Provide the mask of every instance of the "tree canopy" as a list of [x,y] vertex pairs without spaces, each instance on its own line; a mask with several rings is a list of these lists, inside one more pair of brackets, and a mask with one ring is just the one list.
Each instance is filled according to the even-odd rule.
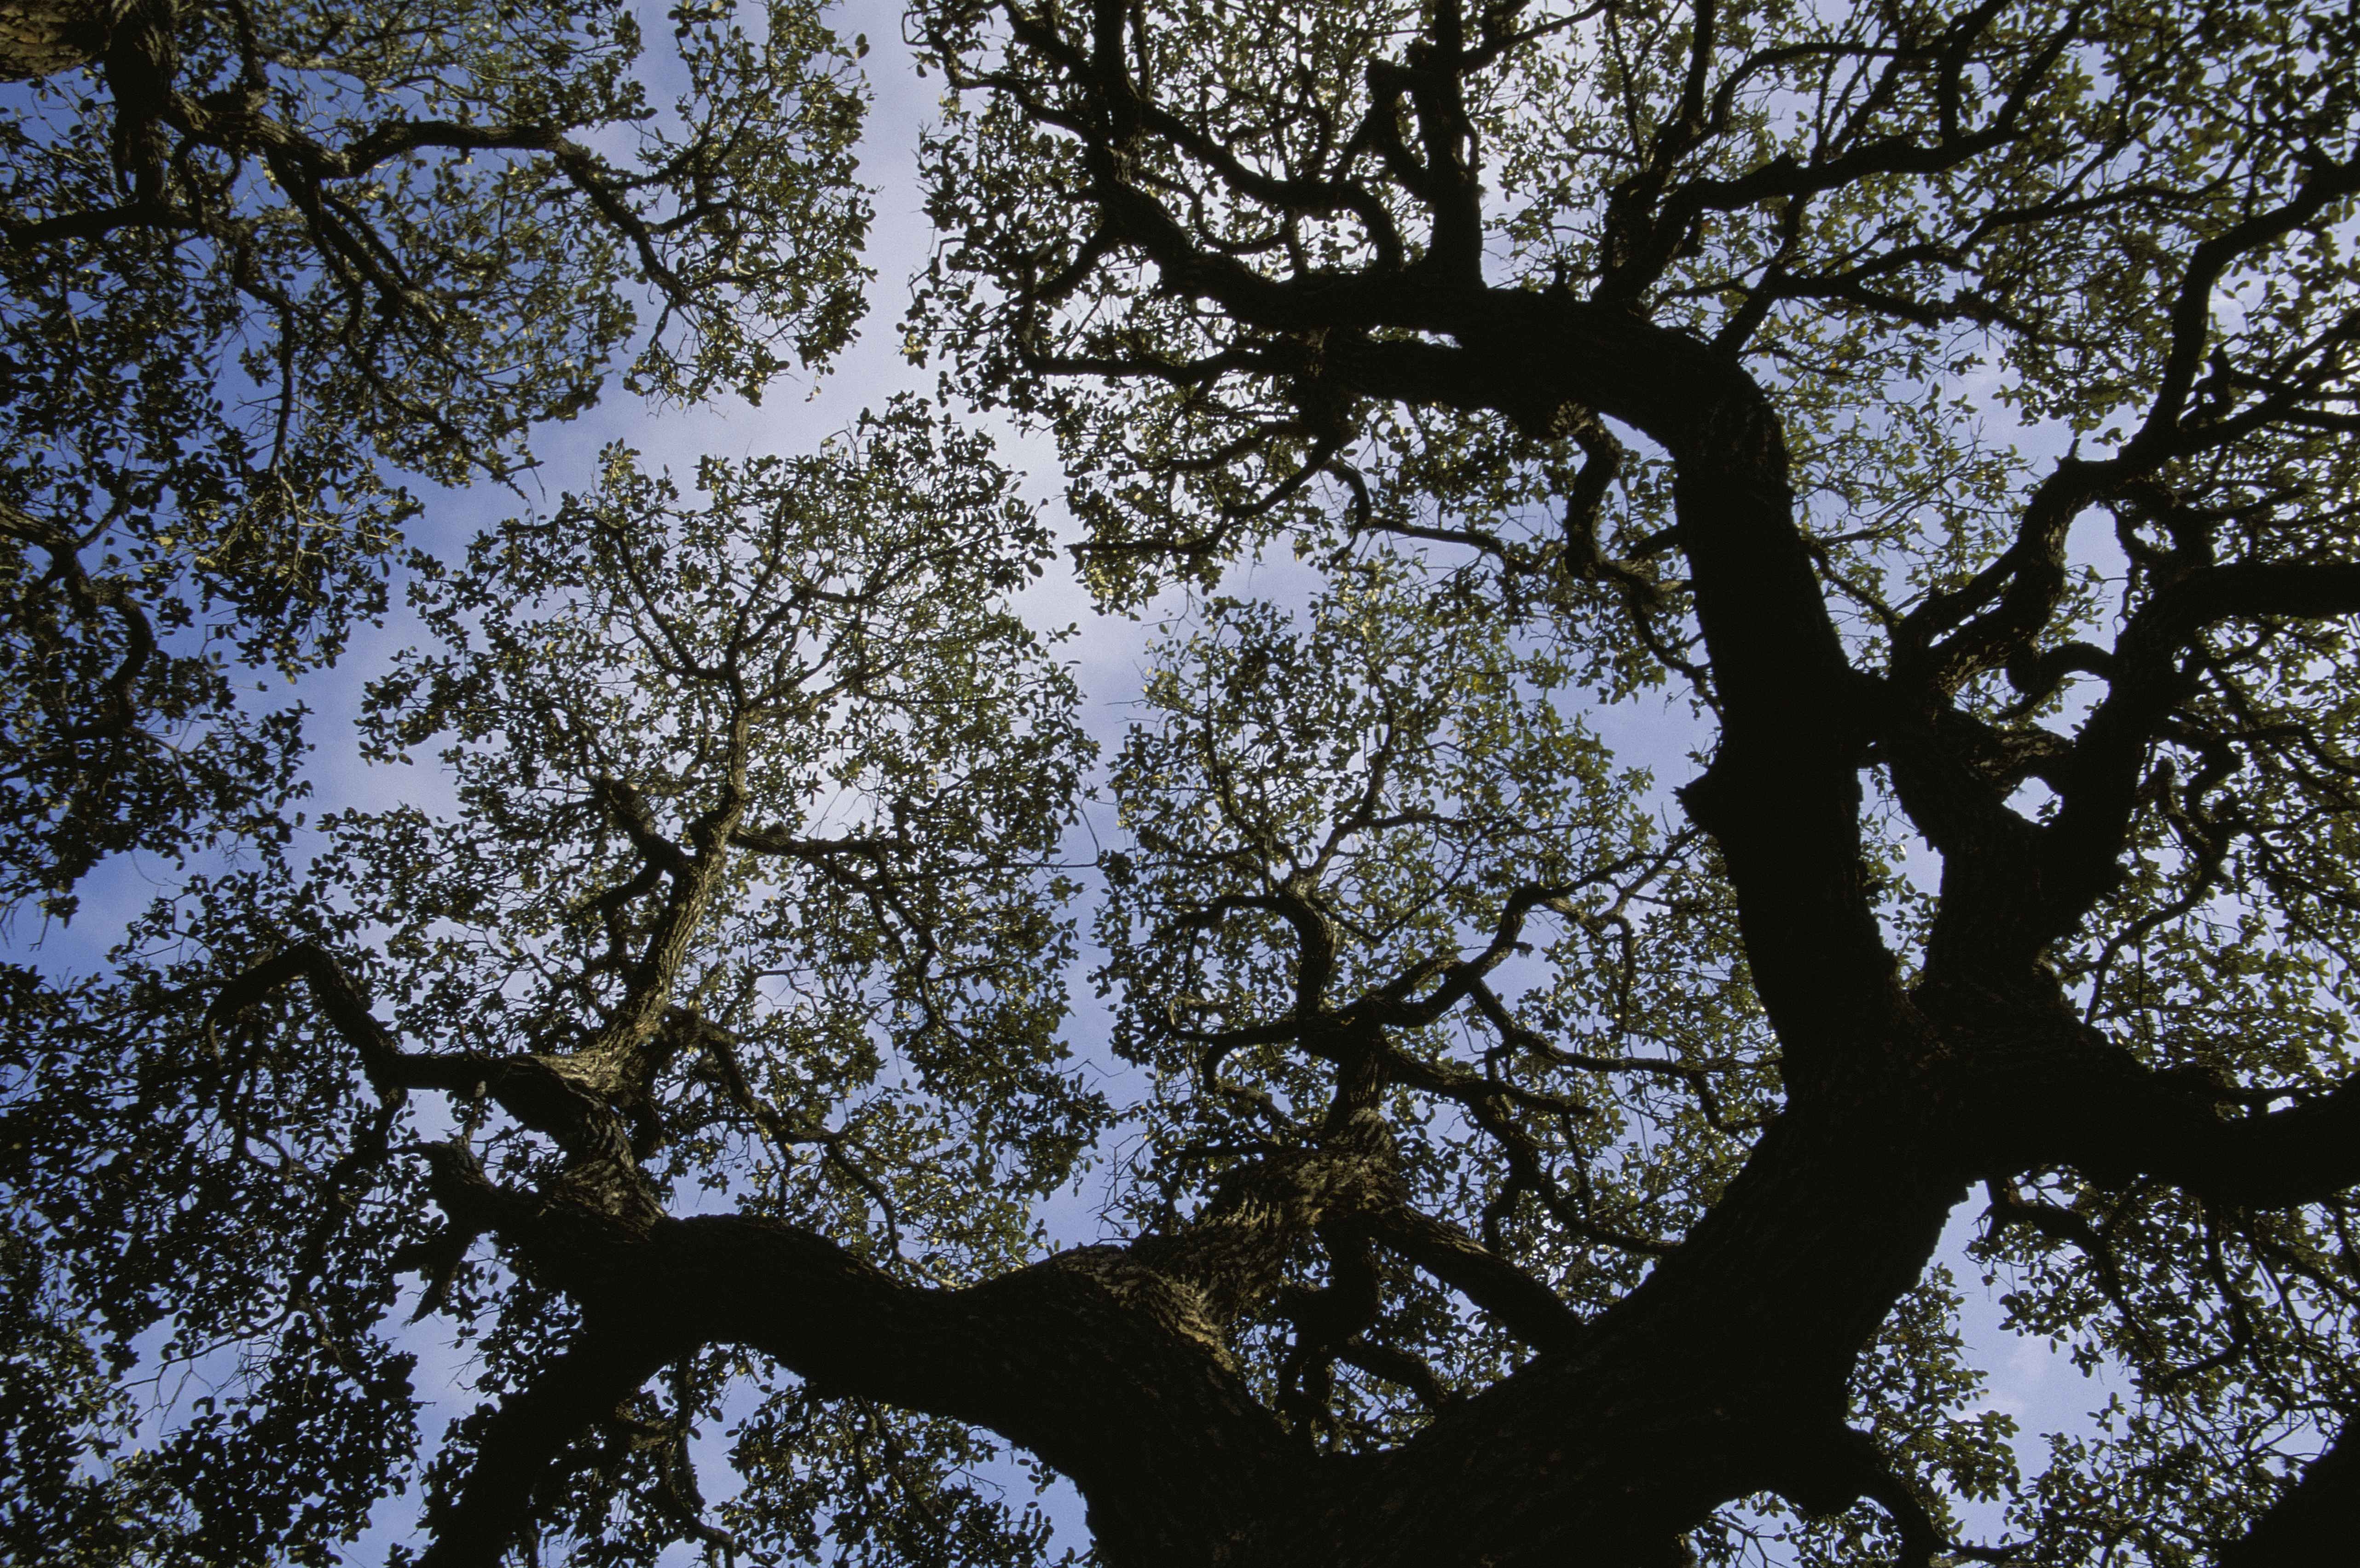
[[849,51],[803,2],[683,9],[653,49],[627,5],[431,3],[377,7],[155,0],[87,6],[13,0],[0,13],[0,80],[10,80],[0,191],[0,372],[8,390],[0,427],[0,685],[10,752],[0,783],[0,897],[71,914],[72,888],[102,857],[133,848],[177,854],[222,831],[263,831],[294,784],[301,742],[291,718],[241,709],[232,690],[255,671],[288,678],[334,656],[352,627],[382,610],[384,572],[421,479],[448,485],[520,471],[533,426],[580,413],[621,362],[639,389],[688,400],[726,389],[757,397],[786,364],[819,362],[843,343],[860,307],[865,196],[850,177],[861,100]]
[[[2024,1563],[2226,1568],[2325,1559],[2360,1524],[2357,949],[2360,946],[2360,21],[2329,5],[1797,5],[917,0],[908,36],[945,97],[921,160],[938,244],[903,324],[943,398],[897,400],[812,455],[653,473],[620,446],[561,504],[405,571],[432,643],[375,674],[360,732],[371,758],[439,762],[448,804],[347,810],[189,873],[89,976],[12,970],[0,1121],[11,1548],[89,1563],[330,1562],[392,1492],[422,1489],[414,1561],[1036,1563],[1054,1548],[1046,1519],[972,1474],[1002,1449],[1073,1483],[1105,1565]],[[843,334],[848,121],[738,146],[716,89],[709,200],[770,214],[792,289],[723,300],[740,333]],[[1055,435],[1083,576],[1109,612],[1156,608],[1142,700],[1101,754],[1067,653],[1012,607],[1054,540],[966,419],[979,408]],[[1961,1266],[1996,1283],[2011,1324],[2104,1376],[2102,1409],[2034,1452],[1996,1409],[1961,1321]],[[262,190],[204,199],[108,57],[77,76],[127,210],[273,214]],[[623,300],[631,224],[589,200],[577,230],[499,285]],[[738,59],[772,106],[854,101],[822,31],[782,57],[778,13]],[[454,475],[553,410],[485,379],[483,444],[365,449]],[[464,1345],[482,1408],[424,1431],[416,1356],[434,1332]],[[304,274],[401,319],[339,255],[283,178]],[[242,407],[161,338],[107,351],[213,408]],[[1617,742],[1636,707],[1688,713],[1689,757]],[[1072,1190],[1097,1202],[1098,1240],[1048,1234],[1040,1205]],[[403,376],[347,333],[317,361],[379,388]],[[574,208],[566,155],[516,147],[516,173]],[[645,373],[688,398],[726,381],[658,345]],[[459,180],[425,139],[383,147],[387,170]],[[388,172],[381,225],[448,216]],[[244,266],[206,227],[153,255]],[[436,310],[497,334],[511,318],[461,293]],[[107,626],[95,587],[41,599]],[[807,193],[791,223],[747,181]]]

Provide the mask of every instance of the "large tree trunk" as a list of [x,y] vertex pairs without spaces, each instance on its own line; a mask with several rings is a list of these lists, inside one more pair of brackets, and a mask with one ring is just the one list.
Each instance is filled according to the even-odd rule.
[[1771,1488],[1811,1508],[1836,1508],[1876,1489],[1883,1474],[1865,1441],[1844,1426],[1845,1379],[1859,1348],[1918,1274],[1965,1187],[1956,1096],[1920,1072],[1886,1074],[1783,1116],[1705,1222],[1633,1296],[1493,1389],[1445,1411],[1426,1433],[1393,1452],[1360,1458],[1319,1455],[1265,1411],[1230,1363],[1218,1334],[1219,1284],[1252,1255],[1269,1261],[1321,1216],[1398,1201],[1353,1157],[1267,1170],[1248,1200],[1165,1242],[1080,1250],[962,1292],[899,1284],[818,1237],[759,1221],[612,1216],[492,1189],[456,1150],[439,1155],[438,1197],[453,1213],[519,1244],[523,1261],[585,1305],[585,1346],[545,1388],[510,1402],[486,1444],[509,1457],[477,1475],[428,1560],[438,1568],[488,1564],[524,1522],[540,1475],[565,1436],[671,1357],[716,1341],[759,1347],[814,1382],[992,1428],[1070,1475],[1087,1498],[1100,1552],[1122,1568],[1289,1568],[1305,1561],[1359,1568],[1474,1568],[1567,1561],[1639,1564],[1677,1561],[1682,1536],[1729,1497]]

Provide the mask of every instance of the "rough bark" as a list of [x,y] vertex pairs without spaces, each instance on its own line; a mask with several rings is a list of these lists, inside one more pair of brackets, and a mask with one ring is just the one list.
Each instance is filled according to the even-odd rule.
[[117,25],[130,8],[130,0],[101,0],[90,5],[46,4],[39,0],[7,0],[0,5],[0,80],[33,80],[91,63],[104,53]]

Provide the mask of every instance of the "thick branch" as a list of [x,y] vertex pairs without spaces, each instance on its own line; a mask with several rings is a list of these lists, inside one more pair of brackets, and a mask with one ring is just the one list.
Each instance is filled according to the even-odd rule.
[[2360,1183],[2360,1079],[2281,1111],[2223,1120],[2215,1099],[2199,1088],[2167,1079],[2111,1048],[2091,1047],[2070,1066],[2032,1072],[2001,1091],[2027,1106],[2019,1114],[2032,1138],[2024,1163],[2064,1163],[2112,1180],[2144,1175],[2170,1182],[2213,1202],[2258,1210],[2320,1201]]
[[[636,1169],[619,1116],[559,1058],[526,1053],[496,1056],[475,1052],[408,1052],[373,1014],[367,994],[324,948],[306,942],[290,948],[224,982],[205,1016],[210,1031],[299,979],[306,981],[332,1029],[354,1049],[373,1090],[391,1103],[415,1090],[487,1094],[522,1124],[554,1140],[576,1167],[596,1167],[619,1177]],[[647,1211],[645,1197],[631,1184],[628,1194],[635,1210]]]
[[[907,1285],[822,1237],[782,1223],[726,1215],[661,1221],[642,1231],[562,1198],[551,1203],[493,1187],[457,1152],[439,1151],[434,1191],[458,1222],[493,1231],[528,1269],[574,1297],[592,1323],[653,1325],[617,1376],[655,1367],[699,1345],[727,1342],[759,1349],[818,1387],[973,1422],[1027,1446],[1076,1481],[1090,1502],[1092,1525],[1108,1552],[1138,1562],[1198,1558],[1283,1494],[1303,1456],[1218,1352],[1197,1336],[1197,1292],[1117,1247],[1082,1248],[963,1291]],[[616,1383],[602,1376],[502,1412],[494,1429],[541,1452],[487,1446],[459,1517],[479,1522],[435,1562],[442,1568],[486,1563],[520,1497]]]
[[1570,1343],[1582,1326],[1582,1319],[1553,1291],[1497,1254],[1447,1223],[1404,1206],[1379,1212],[1368,1220],[1372,1237],[1456,1289],[1522,1339],[1537,1348],[1559,1348]]
[[540,1494],[560,1455],[579,1434],[627,1398],[664,1365],[687,1348],[660,1322],[593,1326],[530,1387],[509,1396],[477,1434],[475,1464],[453,1506],[429,1519],[433,1541],[419,1560],[419,1568],[496,1568],[505,1552],[531,1529]]

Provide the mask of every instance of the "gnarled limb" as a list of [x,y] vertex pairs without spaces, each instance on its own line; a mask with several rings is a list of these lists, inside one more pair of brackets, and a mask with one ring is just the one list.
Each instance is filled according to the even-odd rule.
[[[560,1197],[549,1202],[491,1184],[462,1150],[431,1149],[435,1196],[457,1222],[490,1231],[529,1269],[579,1300],[595,1331],[640,1334],[621,1359],[603,1353],[595,1365],[639,1376],[702,1345],[728,1342],[759,1349],[818,1387],[971,1421],[1025,1444],[1077,1482],[1102,1537],[1129,1551],[1203,1552],[1284,1492],[1303,1456],[1229,1367],[1206,1309],[1219,1286],[1237,1288],[1255,1236],[1293,1236],[1265,1222],[1268,1200],[1239,1200],[1205,1237],[1179,1234],[1156,1246],[1082,1248],[961,1291],[906,1284],[809,1231],[738,1216],[661,1220],[643,1227]],[[471,1526],[465,1551],[486,1552],[554,1453],[592,1417],[615,1378],[600,1370],[584,1393],[562,1387],[494,1423],[539,1449],[481,1461],[462,1497]],[[1276,1181],[1299,1198],[1304,1184],[1297,1172]],[[488,1562],[481,1555],[453,1555],[450,1563]]]

